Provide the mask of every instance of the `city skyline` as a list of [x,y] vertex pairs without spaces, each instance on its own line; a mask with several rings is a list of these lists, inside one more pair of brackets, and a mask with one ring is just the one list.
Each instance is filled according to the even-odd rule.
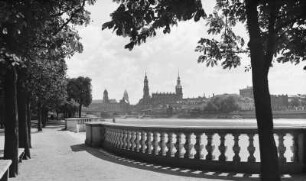
[[[119,5],[110,1],[100,1],[95,4],[97,5],[87,8],[91,13],[91,23],[86,27],[76,27],[82,37],[81,41],[84,46],[84,52],[81,54],[77,54],[67,61],[68,69],[67,73],[69,77],[86,76],[90,77],[92,80],[93,99],[102,99],[104,89],[108,89],[109,97],[117,100],[121,99],[125,90],[127,90],[131,104],[137,103],[143,94],[143,79],[146,71],[149,80],[150,92],[171,92],[175,91],[177,71],[179,68],[183,89],[184,98],[189,97],[207,96],[214,94],[231,93],[239,93],[239,89],[252,85],[251,76],[251,72],[245,72],[245,66],[249,65],[249,57],[243,56],[243,60],[242,65],[238,68],[230,70],[224,70],[219,66],[211,68],[197,63],[198,53],[194,51],[198,41],[201,37],[206,36],[205,22],[195,23],[192,21],[181,23],[176,27],[172,27],[171,33],[164,35],[160,31],[156,37],[148,39],[147,43],[138,46],[132,51],[124,49],[124,45],[128,43],[128,40],[117,36],[109,30],[101,30],[102,24],[110,19],[109,14]],[[306,94],[306,81],[304,81],[306,73],[303,69],[305,62],[296,66],[288,63],[284,65],[275,63],[271,70],[269,77],[270,81],[270,90],[271,94]],[[204,9],[208,12],[212,10],[212,3],[205,1],[205,5]],[[237,29],[247,39],[245,28],[238,27]]]

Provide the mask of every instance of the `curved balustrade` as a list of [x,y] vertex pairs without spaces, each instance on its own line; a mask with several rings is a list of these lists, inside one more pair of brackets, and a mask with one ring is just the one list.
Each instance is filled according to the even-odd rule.
[[101,121],[101,118],[97,117],[93,118],[66,118],[65,121],[65,129],[72,131],[78,132],[83,131],[85,131],[85,123]]
[[[106,123],[88,123],[86,126],[86,144],[93,146],[100,146],[109,151],[124,156],[143,161],[177,167],[226,172],[259,173],[260,162],[257,129],[248,127],[232,127],[228,128],[218,127],[180,127],[158,126],[141,126]],[[275,137],[278,149],[281,173],[302,173],[305,166],[304,160],[305,144],[304,128],[293,128],[284,127],[280,128],[275,128]]]

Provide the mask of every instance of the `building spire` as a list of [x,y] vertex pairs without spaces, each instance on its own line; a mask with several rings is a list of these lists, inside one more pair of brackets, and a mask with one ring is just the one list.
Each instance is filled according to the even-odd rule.
[[175,88],[176,90],[176,95],[180,97],[178,98],[182,99],[183,96],[181,82],[179,72],[179,68],[178,71],[177,84]]

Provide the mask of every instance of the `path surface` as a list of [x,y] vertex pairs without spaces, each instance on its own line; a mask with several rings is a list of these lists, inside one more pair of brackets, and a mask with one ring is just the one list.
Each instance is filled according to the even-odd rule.
[[[216,181],[221,180],[250,180],[250,178],[243,178],[239,177],[239,174],[228,177],[222,173],[214,173],[198,171],[186,170],[175,168],[164,167],[127,160],[113,155],[102,150],[86,147],[84,144],[85,133],[75,133],[67,131],[60,131],[64,126],[49,126],[39,133],[35,132],[32,135],[33,148],[31,149],[32,159],[23,161],[20,165],[20,174],[15,178],[11,178],[12,181],[49,181],[53,180],[64,181],[96,181],[101,180],[106,181],[110,180],[127,181],[173,181],[195,181],[212,180]],[[259,179],[251,179],[255,181]],[[304,180],[300,178],[297,180]]]
[[66,131],[61,131],[62,127],[54,127],[52,128],[48,127],[41,132],[32,134],[33,147],[32,150],[32,159],[23,161],[20,165],[20,174],[15,178],[11,178],[12,181],[47,181],[45,180],[74,181],[119,180],[134,181],[159,180],[157,181],[184,180],[204,180],[199,178],[185,177],[156,172],[151,170],[141,169],[125,165],[128,162],[122,161],[123,164],[113,156],[101,151],[84,146],[84,136],[79,136],[74,133]]

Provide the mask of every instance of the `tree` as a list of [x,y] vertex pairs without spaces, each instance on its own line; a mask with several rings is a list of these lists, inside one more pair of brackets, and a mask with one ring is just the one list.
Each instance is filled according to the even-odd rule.
[[[268,82],[268,77],[269,69],[272,65],[275,58],[277,62],[291,62],[296,64],[306,59],[306,41],[305,37],[306,33],[305,27],[306,21],[306,2],[301,0],[292,1],[288,0],[279,1],[273,0],[246,0],[242,1],[238,0],[217,0],[216,5],[215,12],[207,17],[204,11],[200,0],[163,0],[159,1],[151,0],[135,1],[127,0],[123,1],[117,0],[116,2],[120,3],[119,8],[111,14],[112,20],[103,24],[102,29],[112,29],[117,35],[121,36],[130,37],[130,42],[124,48],[132,49],[134,46],[145,42],[148,37],[152,37],[156,35],[156,29],[163,28],[163,33],[170,33],[170,26],[175,25],[180,21],[184,21],[192,19],[197,21],[201,18],[208,20],[209,34],[220,35],[220,40],[206,38],[202,38],[199,42],[199,46],[195,49],[203,54],[199,57],[198,62],[205,62],[208,66],[216,65],[219,61],[224,68],[234,68],[240,65],[241,59],[239,53],[249,53],[251,60],[251,67],[257,123],[260,147],[261,167],[261,178],[264,180],[280,180],[277,151],[273,134],[273,121],[270,96]],[[246,49],[243,39],[235,34],[232,28],[238,23],[246,24],[247,30],[249,34],[249,41]]]
[[209,101],[205,107],[204,106],[204,111],[207,112],[212,113],[216,113],[218,111],[218,107],[212,102],[214,101]]
[[240,108],[239,107],[236,100],[233,96],[223,95],[225,96],[216,96],[210,99],[210,101],[209,101],[204,109],[204,111],[211,112],[213,112],[218,113],[216,112],[223,113],[229,113],[235,111],[236,111]]
[[67,83],[66,76],[66,65],[65,61],[61,59],[55,60],[44,60],[32,64],[28,68],[29,72],[28,73],[28,87],[30,91],[31,89],[32,105],[37,108],[38,118],[38,131],[42,131],[42,127],[46,126],[48,111],[53,109],[62,102],[64,102],[67,96],[67,91],[66,87]]
[[301,104],[300,103],[299,99],[295,97],[295,98],[292,99],[289,103],[290,106],[293,107],[297,107]]
[[72,98],[73,99],[79,104],[79,108],[78,113],[79,111],[79,117],[81,117],[82,105],[83,107],[83,105],[87,107],[92,101],[92,96],[91,91],[92,93],[91,86],[91,79],[87,77],[79,77],[77,78],[73,78],[68,81],[67,89],[68,91],[68,97]]

